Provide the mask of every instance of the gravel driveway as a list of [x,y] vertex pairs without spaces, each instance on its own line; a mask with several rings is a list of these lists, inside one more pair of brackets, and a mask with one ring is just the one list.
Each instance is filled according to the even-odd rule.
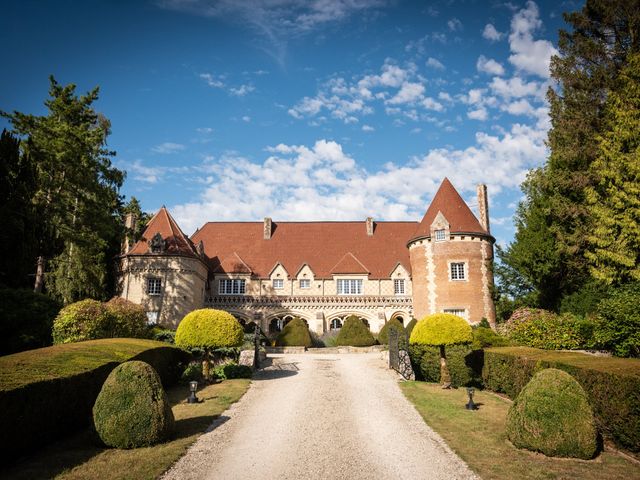
[[273,355],[273,365],[259,373],[243,398],[220,417],[209,432],[203,435],[165,475],[163,479],[227,479],[231,480],[274,479],[458,479],[477,478],[469,469],[424,422],[412,405],[405,398],[397,385],[398,377],[386,367],[379,353],[329,355],[325,354]]

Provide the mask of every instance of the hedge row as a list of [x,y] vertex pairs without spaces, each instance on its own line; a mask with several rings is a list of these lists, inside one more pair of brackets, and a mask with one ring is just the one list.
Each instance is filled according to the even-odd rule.
[[[460,345],[446,347],[447,366],[451,377],[451,383],[452,387],[482,386],[483,350]],[[413,344],[408,348],[414,371],[419,379],[436,383],[440,382],[440,348]]]
[[640,360],[590,356],[578,353],[547,351],[524,347],[487,348],[484,353],[484,367],[482,373],[484,386],[491,390],[504,393],[513,400],[539,369],[556,368],[565,371],[574,377],[587,393],[600,431],[620,446],[634,452],[640,452]]
[[53,346],[0,357],[0,433],[0,450],[5,458],[25,453],[37,447],[59,438],[65,434],[91,424],[93,405],[105,379],[118,364],[130,360],[141,360],[150,364],[158,372],[165,388],[179,379],[180,364],[188,360],[186,352],[165,343],[140,339],[105,339]]

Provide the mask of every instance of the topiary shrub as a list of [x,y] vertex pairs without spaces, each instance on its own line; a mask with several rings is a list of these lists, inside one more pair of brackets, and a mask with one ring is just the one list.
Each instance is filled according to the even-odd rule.
[[111,317],[111,331],[107,337],[138,338],[142,338],[146,336],[148,331],[147,326],[147,317],[144,308],[140,305],[132,302],[120,297],[114,297],[106,303],[106,307],[107,311]]
[[450,373],[447,367],[446,346],[468,344],[472,342],[472,330],[469,324],[462,318],[455,315],[444,313],[440,313],[427,316],[419,321],[412,331],[409,343],[414,344],[439,347],[440,361],[440,380],[444,388],[449,388],[451,385],[451,380]]
[[381,344],[389,344],[389,330],[394,329],[402,333],[406,332],[403,326],[395,317],[387,322],[385,324],[378,334],[378,342]]
[[307,326],[302,319],[296,317],[287,323],[287,324],[276,338],[276,346],[301,346],[308,347],[312,346],[312,340]]
[[412,319],[405,328],[407,335],[410,339],[411,334],[417,323],[417,319],[413,318]]
[[[446,348],[447,368],[449,372],[452,387],[476,386],[480,387],[482,383],[483,351],[475,349],[468,345],[453,345]],[[420,377],[425,381],[432,382],[439,382],[441,377],[440,354],[438,347],[422,346],[420,350],[420,358],[412,360],[420,373]]]
[[76,342],[95,339],[108,338],[111,331],[112,318],[105,305],[101,302],[90,299],[80,301],[70,304],[62,309],[54,320],[53,329],[53,340],[54,344],[59,344]]
[[0,292],[0,355],[5,355],[30,349],[48,346],[52,344],[52,328],[54,320],[61,307],[59,303],[43,294],[24,289],[14,289],[2,288]]
[[104,383],[93,407],[93,416],[95,429],[101,439],[107,446],[126,449],[152,445],[168,438],[172,432],[174,425],[174,417],[157,373],[149,364],[139,361],[129,361],[118,366],[111,372]]
[[361,319],[355,315],[351,315],[345,319],[344,323],[336,339],[336,345],[341,346],[349,346],[362,347],[374,345],[375,340],[370,331]]
[[199,309],[191,312],[184,317],[178,326],[175,337],[176,346],[187,349],[200,349],[204,352],[203,365],[203,375],[206,379],[210,379],[209,364],[212,351],[217,349],[234,347],[242,345],[244,337],[244,332],[239,322],[228,312],[212,309]]
[[508,411],[506,426],[507,437],[516,447],[543,453],[548,456],[571,457],[586,459],[592,459],[597,449],[597,434],[592,410],[584,390],[572,376],[562,370],[554,369],[546,369],[537,373],[522,390]]
[[614,355],[622,357],[640,357],[640,311],[638,307],[638,299],[640,299],[640,281],[611,291],[610,295],[599,303],[596,309],[597,321],[595,327],[595,340],[597,344],[611,351]]
[[218,366],[214,368],[214,373],[217,378],[224,379],[251,378],[253,373],[251,367],[244,365],[240,365],[235,362],[229,362]]
[[473,338],[472,347],[477,350],[492,347],[499,347],[511,345],[511,341],[506,337],[499,334],[490,328],[478,327],[472,330]]

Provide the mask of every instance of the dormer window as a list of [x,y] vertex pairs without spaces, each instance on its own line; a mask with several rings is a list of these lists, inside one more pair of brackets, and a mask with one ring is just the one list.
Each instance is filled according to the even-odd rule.
[[446,236],[445,231],[444,229],[437,229],[439,230],[435,230],[435,241],[437,242],[444,241],[446,240]]
[[405,293],[405,280],[403,279],[394,279],[394,294],[397,295],[404,295]]
[[149,242],[149,246],[151,253],[163,253],[165,249],[165,242],[160,233],[158,232],[153,236]]

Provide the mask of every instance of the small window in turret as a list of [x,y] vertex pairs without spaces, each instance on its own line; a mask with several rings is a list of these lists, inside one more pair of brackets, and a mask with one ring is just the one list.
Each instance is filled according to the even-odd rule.
[[438,229],[440,230],[435,230],[435,241],[439,242],[440,241],[444,241],[446,240],[445,231],[444,229]]
[[162,283],[160,278],[150,277],[147,280],[147,293],[152,296],[158,296],[162,294]]

